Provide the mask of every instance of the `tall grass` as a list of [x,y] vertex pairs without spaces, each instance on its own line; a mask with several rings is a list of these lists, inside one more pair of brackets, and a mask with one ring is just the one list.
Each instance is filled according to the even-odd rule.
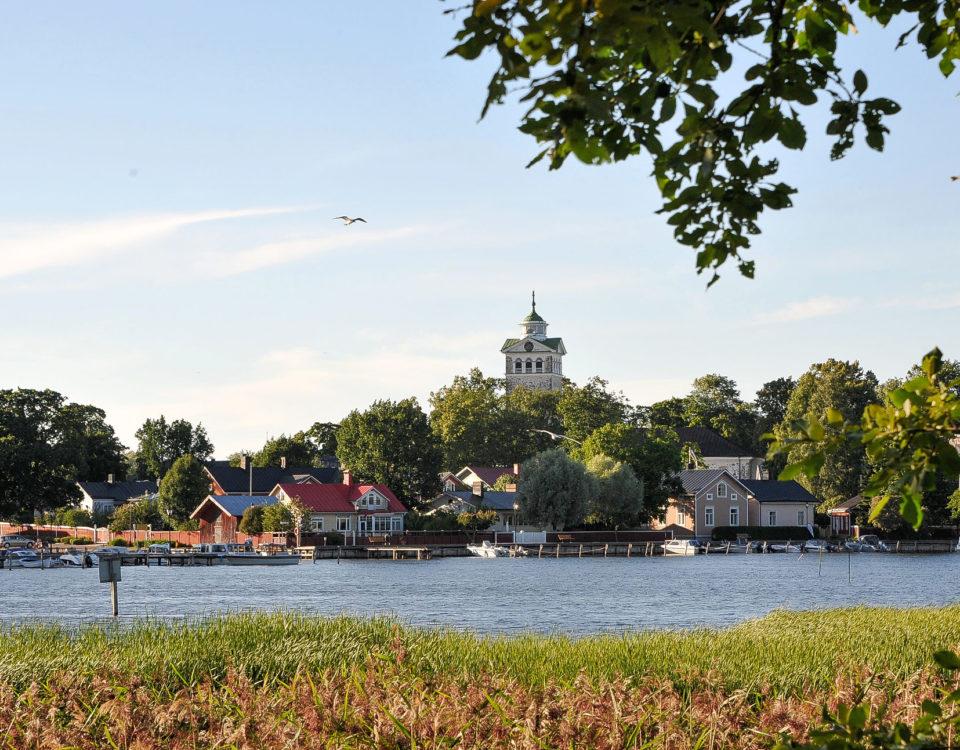
[[337,748],[483,748],[658,748],[683,750],[768,749],[782,730],[800,738],[819,720],[821,706],[867,699],[889,717],[910,721],[937,689],[954,689],[949,677],[930,664],[932,651],[960,644],[960,606],[940,609],[855,609],[805,613],[780,612],[729,629],[570,638],[533,636],[486,638],[462,632],[405,628],[388,619],[320,618],[289,613],[234,615],[178,624],[143,622],[124,628],[93,626],[69,629],[43,624],[0,631],[0,750],[98,750],[106,748],[137,750]]
[[931,609],[859,608],[803,613],[779,611],[725,630],[663,631],[573,638],[535,635],[484,637],[459,631],[406,628],[389,619],[323,618],[292,613],[238,614],[176,624],[148,621],[122,628],[91,626],[69,629],[51,625],[33,625],[0,631],[0,680],[19,686],[61,671],[83,676],[106,672],[140,677],[152,683],[190,684],[206,678],[221,679],[232,669],[259,684],[290,680],[299,672],[341,671],[382,661],[397,662],[400,653],[404,671],[412,676],[469,679],[477,674],[496,674],[529,686],[572,683],[582,674],[591,680],[663,678],[678,686],[694,686],[706,676],[727,688],[787,695],[829,687],[838,677],[870,671],[905,680],[929,664],[933,651],[960,646],[960,606]]

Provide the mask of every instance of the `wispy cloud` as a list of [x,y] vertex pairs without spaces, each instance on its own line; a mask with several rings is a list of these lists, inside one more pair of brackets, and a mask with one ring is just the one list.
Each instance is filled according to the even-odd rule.
[[291,262],[312,256],[347,249],[379,244],[415,236],[426,232],[428,228],[420,226],[409,226],[391,229],[370,231],[365,227],[356,229],[339,227],[331,233],[311,238],[301,238],[271,242],[235,251],[218,251],[205,254],[198,259],[199,271],[216,276],[231,276]]
[[42,226],[0,226],[0,278],[7,278],[53,268],[77,266],[134,248],[145,243],[164,237],[192,225],[226,220],[266,216],[307,210],[302,207],[269,207],[231,210],[218,210],[161,214]]
[[781,308],[761,315],[757,318],[757,322],[791,322],[835,315],[845,312],[857,306],[859,300],[851,298],[820,296],[801,301],[791,303]]

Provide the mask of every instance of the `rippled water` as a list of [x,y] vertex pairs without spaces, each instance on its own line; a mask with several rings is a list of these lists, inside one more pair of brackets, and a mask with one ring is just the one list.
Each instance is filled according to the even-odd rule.
[[[860,604],[915,606],[951,603],[960,600],[960,554],[924,555],[826,555],[821,566],[816,555],[778,555],[583,559],[506,559],[448,558],[422,562],[358,561],[303,563],[295,567],[124,567],[120,587],[121,617],[185,618],[239,610],[292,610],[324,614],[391,614],[410,624],[465,628],[485,632],[543,631],[576,634],[666,627],[721,626],[759,616],[776,608],[811,609]],[[42,620],[75,622],[108,617],[110,610],[109,586],[100,583],[96,569],[24,570],[0,571],[0,621]]]

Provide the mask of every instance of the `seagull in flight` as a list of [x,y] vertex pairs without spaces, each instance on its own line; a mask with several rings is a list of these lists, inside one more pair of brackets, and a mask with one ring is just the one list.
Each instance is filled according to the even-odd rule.
[[360,222],[367,223],[366,220],[360,217],[356,217],[352,218],[346,215],[342,215],[337,217],[332,217],[336,220],[342,220],[345,226],[348,226],[356,222]]
[[543,429],[532,429],[529,431],[533,432],[545,434],[549,436],[555,441],[564,439],[575,443],[582,446],[581,442],[567,436]]
[[960,175],[950,176],[951,181],[960,181]]

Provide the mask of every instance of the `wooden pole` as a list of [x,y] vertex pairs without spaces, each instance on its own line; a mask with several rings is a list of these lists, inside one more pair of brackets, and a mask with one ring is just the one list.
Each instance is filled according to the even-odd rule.
[[558,541],[556,548],[556,558],[558,559],[560,556],[560,544]]
[[604,557],[606,558],[608,554],[608,544],[605,544],[604,547]]
[[582,542],[579,546],[579,550],[578,557],[582,558],[583,545]]
[[113,580],[110,585],[111,585],[111,591],[112,613],[113,617],[118,617],[118,585],[116,580]]
[[539,545],[538,554],[538,559],[542,558],[543,544],[541,544]]
[[632,546],[632,542],[627,545],[627,558],[629,559],[631,555]]

